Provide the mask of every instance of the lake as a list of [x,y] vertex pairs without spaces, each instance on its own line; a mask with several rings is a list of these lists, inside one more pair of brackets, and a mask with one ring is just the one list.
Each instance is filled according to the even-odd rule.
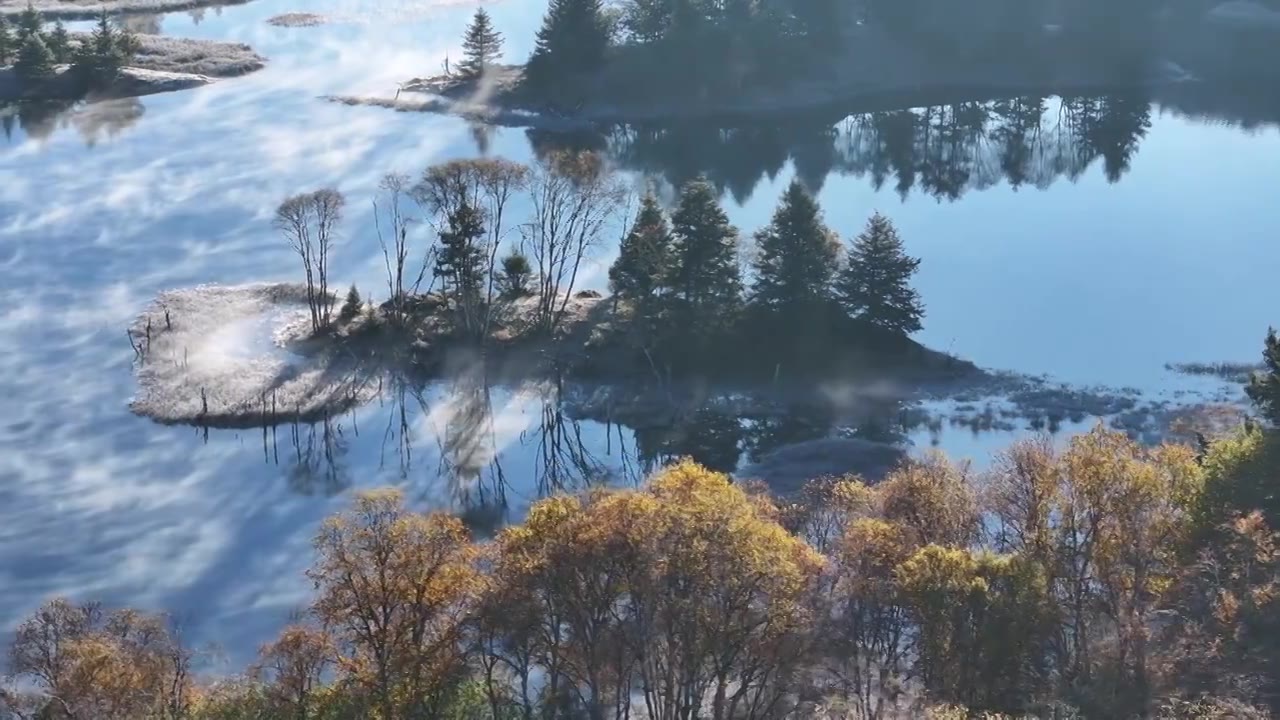
[[[239,664],[309,597],[305,568],[315,525],[359,487],[400,484],[416,505],[464,511],[480,531],[513,518],[543,493],[595,481],[635,482],[662,457],[687,452],[730,468],[787,442],[883,428],[830,415],[732,423],[697,413],[681,427],[658,433],[572,420],[547,386],[491,387],[469,374],[424,388],[388,386],[380,400],[327,423],[266,431],[208,431],[156,425],[127,411],[134,384],[125,327],[160,290],[197,284],[296,279],[296,258],[270,227],[273,209],[285,195],[332,184],[348,194],[350,211],[334,266],[340,282],[379,292],[383,262],[371,229],[371,201],[379,176],[480,152],[528,161],[537,147],[569,143],[607,148],[638,189],[651,179],[660,191],[702,172],[723,188],[731,217],[747,234],[766,222],[782,190],[796,173],[816,190],[831,227],[848,237],[877,209],[894,219],[911,253],[923,259],[917,285],[929,310],[919,341],[989,368],[1039,375],[1076,386],[1127,388],[1154,402],[1188,402],[1239,395],[1221,382],[1170,373],[1165,362],[1254,361],[1280,304],[1279,115],[1214,110],[1215,104],[1140,98],[1027,98],[868,114],[848,109],[733,127],[622,128],[590,136],[551,138],[514,129],[480,130],[454,118],[330,104],[320,95],[392,95],[399,80],[436,73],[457,50],[472,4],[256,1],[245,5],[130,20],[143,30],[246,42],[270,59],[265,71],[198,90],[90,106],[45,118],[6,116],[0,148],[0,430],[0,626],[9,627],[55,592],[176,612],[194,642],[218,641]],[[984,433],[948,424],[885,431],[917,452],[934,445],[983,465],[992,450],[1034,430],[1024,418],[1008,418]],[[543,6],[510,2],[489,8],[513,58],[527,55]],[[331,25],[292,29],[267,26],[266,18],[296,9],[328,14]],[[595,255],[585,285],[601,287],[612,249]],[[1061,421],[1060,436],[1090,426],[1091,418]]]

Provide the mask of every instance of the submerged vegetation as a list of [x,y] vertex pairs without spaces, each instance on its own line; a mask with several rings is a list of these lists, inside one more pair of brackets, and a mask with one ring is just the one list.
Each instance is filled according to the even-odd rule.
[[457,518],[409,510],[398,490],[369,491],[324,523],[314,539],[313,602],[242,675],[208,680],[198,673],[199,658],[164,616],[53,599],[19,627],[9,654],[13,684],[0,695],[0,707],[19,718],[247,720],[273,718],[602,718],[963,717],[982,712],[1032,716],[1127,718],[1263,717],[1276,706],[1280,584],[1279,506],[1251,493],[1275,473],[1275,436],[1259,429],[1223,439],[1200,456],[1182,445],[1145,448],[1100,427],[1058,451],[1041,439],[1016,443],[980,476],[938,454],[906,462],[876,486],[854,477],[819,479],[785,502],[686,460],[660,470],[639,490],[598,490],[538,501],[523,522],[486,541],[472,540]]

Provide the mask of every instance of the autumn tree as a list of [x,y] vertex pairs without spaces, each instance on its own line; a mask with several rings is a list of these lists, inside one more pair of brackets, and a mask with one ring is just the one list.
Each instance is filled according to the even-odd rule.
[[460,72],[467,77],[478,77],[490,68],[501,57],[503,39],[501,34],[495,30],[487,12],[482,7],[477,9],[463,39],[464,60],[459,66]]
[[933,452],[918,460],[909,460],[893,471],[876,487],[883,517],[901,528],[909,542],[915,546],[934,544],[950,547],[967,548],[980,540],[981,525],[974,485],[967,464],[956,464],[940,453]]
[[867,227],[855,240],[849,250],[845,266],[840,273],[835,286],[836,297],[850,317],[900,335],[908,335],[920,329],[924,311],[919,295],[910,285],[911,278],[918,268],[920,261],[907,255],[896,230],[888,218],[876,212],[869,221]]
[[758,252],[754,265],[755,275],[751,300],[760,311],[779,322],[779,326],[797,332],[802,328],[815,329],[815,322],[824,317],[832,282],[838,267],[838,242],[834,234],[824,225],[819,205],[798,180],[793,180],[784,193],[769,225],[756,233],[755,239]]
[[1252,377],[1246,391],[1250,399],[1264,417],[1274,425],[1280,426],[1280,340],[1274,328],[1270,328],[1265,341],[1263,357],[1263,370]]
[[474,552],[461,521],[444,515],[420,515],[405,508],[402,495],[390,489],[360,494],[351,508],[326,520],[315,540],[317,559],[308,574],[318,589],[312,612],[324,627],[332,629],[338,650],[338,668],[367,702],[370,710],[385,718],[438,717],[468,674],[462,648],[465,619],[474,604],[478,572],[473,563]]
[[329,259],[336,239],[337,225],[342,221],[345,197],[334,188],[324,188],[316,191],[290,196],[277,207],[274,224],[300,259],[304,270],[305,289],[313,332],[321,332],[329,328],[335,298],[329,287]]
[[626,188],[606,165],[602,157],[591,152],[557,151],[545,158],[534,171],[529,185],[532,203],[532,217],[524,228],[525,244],[531,255],[538,282],[536,324],[542,332],[553,333],[559,326],[575,287],[583,262],[597,245],[622,206],[627,194]]
[[316,697],[323,694],[326,677],[337,657],[337,650],[331,637],[322,630],[302,624],[294,624],[285,628],[276,640],[262,647],[252,673],[265,684],[264,696],[270,711],[284,717],[306,720],[318,717],[318,706],[322,702]]
[[682,189],[679,204],[672,216],[672,257],[666,282],[670,293],[668,301],[670,323],[683,338],[700,339],[705,344],[722,335],[732,326],[742,305],[742,285],[738,259],[738,235],[718,201],[714,188],[703,179],[689,183]]

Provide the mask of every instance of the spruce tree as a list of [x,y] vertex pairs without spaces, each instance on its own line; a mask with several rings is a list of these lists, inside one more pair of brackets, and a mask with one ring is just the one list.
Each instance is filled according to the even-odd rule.
[[877,212],[870,219],[866,228],[856,239],[849,251],[846,266],[840,274],[835,288],[837,299],[850,317],[904,336],[920,329],[924,311],[919,295],[910,285],[911,278],[919,266],[919,259],[906,255],[901,239],[889,219]]
[[619,255],[609,270],[610,290],[619,298],[632,302],[638,315],[652,313],[652,301],[657,294],[667,274],[671,253],[671,235],[667,220],[656,198],[650,193],[643,198],[640,211],[630,230],[620,243]]
[[72,54],[70,35],[61,21],[56,21],[53,30],[46,35],[46,43],[53,55],[56,63],[63,64],[71,62],[71,52]]
[[670,291],[671,322],[681,333],[707,341],[733,324],[741,305],[742,288],[738,258],[738,233],[719,204],[715,189],[702,178],[683,187],[678,208],[672,216],[673,253],[666,283]]
[[498,279],[499,290],[503,296],[513,298],[523,297],[529,294],[529,283],[533,273],[532,268],[527,256],[519,252],[515,252],[504,257],[501,262],[501,273]]
[[535,49],[526,68],[526,81],[535,87],[544,90],[559,86],[568,76],[597,70],[603,62],[609,43],[609,24],[604,14],[601,0],[551,0],[536,38]]
[[821,210],[815,200],[798,180],[793,181],[783,195],[769,225],[755,235],[759,253],[754,264],[756,277],[752,299],[759,309],[782,318],[789,322],[807,322],[822,310],[831,294],[832,282],[838,269],[838,242],[823,222]]
[[503,40],[502,35],[493,28],[489,15],[483,8],[478,8],[466,32],[463,43],[464,59],[459,68],[463,75],[469,77],[479,76],[494,64],[501,57]]
[[51,78],[54,73],[54,59],[53,54],[45,43],[39,33],[28,35],[19,50],[14,63],[14,69],[18,76],[27,84],[37,84]]
[[481,213],[467,202],[463,202],[448,218],[449,229],[440,234],[441,248],[436,260],[435,272],[442,280],[447,297],[460,305],[469,305],[478,299],[483,280],[484,253],[479,241],[484,237],[485,230]]
[[3,15],[0,15],[0,65],[7,65],[16,52],[16,42],[11,28],[8,22]]
[[88,39],[80,44],[74,60],[76,69],[93,85],[105,85],[115,79],[121,69],[125,66],[137,49],[137,39],[130,33],[117,32],[111,25],[109,17],[104,9],[99,16],[98,23]]
[[1274,328],[1269,328],[1264,347],[1264,369],[1252,377],[1246,391],[1249,398],[1267,420],[1274,425],[1280,426],[1280,340]]
[[349,323],[361,314],[363,307],[363,301],[356,286],[352,284],[349,289],[339,313],[338,320],[341,323]]
[[16,33],[18,49],[20,49],[27,39],[33,36],[41,35],[43,24],[43,18],[30,2],[27,6],[19,15],[16,22],[17,29]]

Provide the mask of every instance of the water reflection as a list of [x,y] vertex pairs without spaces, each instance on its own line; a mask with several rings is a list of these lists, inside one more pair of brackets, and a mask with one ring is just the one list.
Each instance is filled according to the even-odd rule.
[[638,124],[613,127],[603,132],[554,133],[546,130],[527,131],[536,155],[564,146],[607,150],[621,167],[661,179],[674,188],[702,174],[743,205],[761,178],[774,179],[790,161],[797,175],[816,193],[832,173],[867,178],[876,189],[891,185],[904,200],[914,191],[941,200],[958,200],[966,191],[986,189],[1004,180],[1015,189],[1027,184],[1044,189],[1060,176],[1076,181],[1092,163],[1101,160],[1107,178],[1115,183],[1128,171],[1132,157],[1151,126],[1151,99],[1140,94],[1063,97],[1030,96],[950,103],[848,114],[838,109],[789,115],[784,118],[726,124],[714,120],[668,124]]

